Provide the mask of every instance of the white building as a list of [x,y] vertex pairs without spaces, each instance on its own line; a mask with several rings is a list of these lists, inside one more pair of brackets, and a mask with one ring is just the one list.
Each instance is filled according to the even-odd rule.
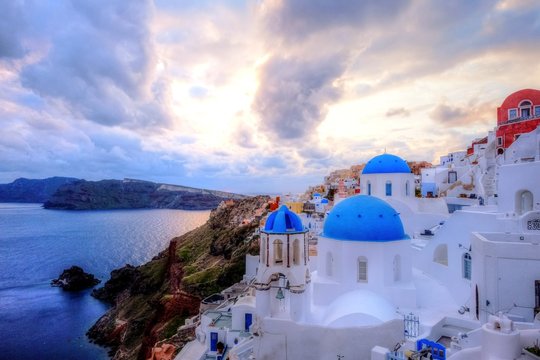
[[314,193],[311,200],[309,202],[315,205],[315,212],[322,214],[324,214],[326,211],[329,205],[329,203],[328,199],[321,197],[323,196],[319,193]]

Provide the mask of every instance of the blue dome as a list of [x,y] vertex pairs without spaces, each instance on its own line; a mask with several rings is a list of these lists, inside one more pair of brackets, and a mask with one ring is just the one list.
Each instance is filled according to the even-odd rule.
[[328,215],[324,225],[322,236],[333,239],[340,240],[381,242],[399,240],[408,238],[405,234],[399,214],[386,202],[376,197],[364,195],[357,195],[348,198],[337,204]]
[[283,204],[279,209],[275,211],[270,214],[266,221],[265,227],[263,231],[269,233],[291,233],[304,232],[305,230],[301,220],[299,216],[290,210]]
[[328,204],[329,203],[328,199],[324,198],[321,200],[322,205],[323,204]]
[[313,197],[319,197],[322,195],[319,193],[315,193],[314,192]]
[[395,155],[385,153],[377,156],[368,161],[361,174],[368,174],[391,173],[411,173],[411,170],[406,161]]

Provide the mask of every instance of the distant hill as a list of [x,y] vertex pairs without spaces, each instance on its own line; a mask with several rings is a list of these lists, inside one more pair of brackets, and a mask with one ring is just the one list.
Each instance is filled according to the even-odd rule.
[[168,208],[169,209],[202,210],[214,209],[225,199],[244,199],[248,196],[218,191],[194,188],[182,186],[156,183],[145,181],[129,179],[119,180],[86,181],[81,180],[61,186],[44,204],[44,208],[51,209],[82,210],[108,209]]
[[40,179],[32,179],[20,178],[8,184],[0,184],[0,202],[36,203],[42,203],[48,200],[52,194],[56,192],[60,186],[80,180],[75,178],[61,177],[50,177],[52,178]]

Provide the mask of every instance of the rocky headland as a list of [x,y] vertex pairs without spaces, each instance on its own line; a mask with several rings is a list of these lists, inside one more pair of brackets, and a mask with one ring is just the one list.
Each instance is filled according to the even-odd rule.
[[40,179],[33,179],[19,178],[11,183],[5,184],[0,184],[0,202],[31,203],[42,203],[46,201],[62,186],[79,180],[80,179],[65,177],[50,177],[52,178]]
[[76,266],[72,266],[72,267],[63,271],[59,278],[51,281],[52,286],[60,287],[64,290],[69,291],[79,291],[85,289],[90,288],[102,282],[92,274],[87,273],[80,267]]
[[110,347],[112,359],[145,359],[150,356],[154,347],[165,342],[172,344],[179,350],[186,342],[193,339],[193,331],[178,331],[178,327],[184,324],[184,320],[199,313],[200,300],[213,293],[218,292],[241,280],[245,269],[245,254],[258,254],[258,236],[256,231],[262,218],[267,215],[269,197],[258,196],[241,200],[222,202],[220,206],[212,212],[208,221],[202,226],[171,241],[169,247],[146,264],[137,267],[129,265],[113,271],[110,279],[102,288],[94,290],[93,296],[113,304],[112,308],[94,324],[87,334],[93,342]]
[[216,208],[224,199],[243,199],[247,196],[227,192],[156,183],[138,180],[125,179],[123,180],[112,180],[90,181],[81,180],[61,186],[43,205],[47,209],[80,210],[160,208],[191,210],[207,210]]

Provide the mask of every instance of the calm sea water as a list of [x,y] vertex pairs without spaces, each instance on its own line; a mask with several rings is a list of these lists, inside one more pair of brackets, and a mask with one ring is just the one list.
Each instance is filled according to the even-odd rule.
[[106,350],[89,343],[85,335],[86,331],[107,309],[106,305],[90,296],[90,290],[77,293],[68,293],[49,285],[51,279],[58,277],[62,270],[76,264],[105,282],[108,278],[110,271],[126,264],[139,265],[149,260],[168,245],[169,240],[202,224],[208,219],[209,211],[153,210],[70,211],[44,210],[40,204],[0,204],[0,359],[107,359]]

